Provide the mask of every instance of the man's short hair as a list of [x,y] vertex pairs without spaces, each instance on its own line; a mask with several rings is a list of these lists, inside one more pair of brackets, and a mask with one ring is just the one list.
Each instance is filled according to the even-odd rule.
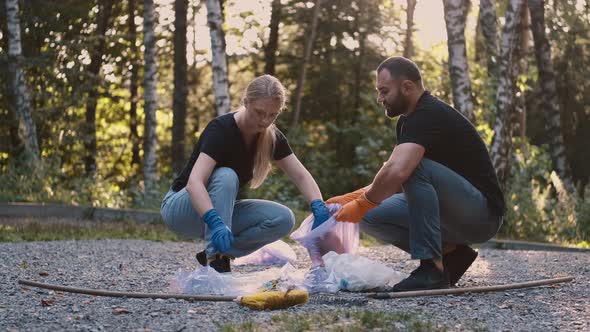
[[406,58],[402,57],[390,57],[382,62],[377,69],[377,75],[384,69],[388,70],[393,79],[406,79],[416,83],[422,80],[420,71],[416,64],[412,61]]

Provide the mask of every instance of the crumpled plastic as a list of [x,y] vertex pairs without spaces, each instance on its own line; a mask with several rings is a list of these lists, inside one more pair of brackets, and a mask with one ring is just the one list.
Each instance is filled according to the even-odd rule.
[[334,252],[330,252],[323,256],[323,260],[325,264],[326,271],[333,274],[339,285],[340,289],[354,292],[374,290],[384,290],[390,288],[408,276],[406,273],[400,272],[388,267],[380,262],[374,261],[366,257],[349,254],[338,254]]
[[297,256],[295,252],[288,244],[281,240],[279,240],[266,245],[250,254],[249,255],[237,258],[233,261],[233,265],[283,265],[287,263],[294,264],[297,262]]
[[341,254],[348,253],[352,254],[356,252],[359,246],[359,225],[353,223],[336,221],[335,216],[341,208],[341,204],[327,204],[330,214],[330,218],[316,228],[312,230],[314,218],[312,213],[307,217],[296,231],[291,234],[290,238],[299,243],[308,250],[313,266],[319,265],[323,264],[322,256],[331,251]]
[[175,294],[196,295],[216,295],[239,296],[270,290],[283,290],[299,288],[303,288],[303,271],[296,270],[289,262],[281,268],[275,267],[256,272],[244,273],[233,272],[231,273],[220,273],[208,266],[198,266],[194,271],[190,272],[179,268],[170,281],[169,291]]

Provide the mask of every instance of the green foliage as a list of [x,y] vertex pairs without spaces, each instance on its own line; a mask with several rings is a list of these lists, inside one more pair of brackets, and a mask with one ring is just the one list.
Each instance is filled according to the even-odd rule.
[[37,169],[30,169],[17,161],[6,166],[0,176],[0,201],[62,203],[85,206],[120,208],[130,207],[159,209],[161,199],[169,186],[168,181],[160,184],[160,196],[150,201],[146,200],[141,189],[141,182],[126,189],[121,188],[120,184],[113,178],[105,178],[99,173],[92,177],[72,177],[63,169],[59,168],[60,160],[56,158],[46,158]]
[[500,231],[501,236],[512,238],[576,244],[590,239],[590,195],[590,186],[575,193],[569,193],[565,191],[558,176],[552,171],[550,159],[544,149],[531,145],[525,141],[519,141],[512,161],[509,187],[506,197],[508,208],[506,219]]

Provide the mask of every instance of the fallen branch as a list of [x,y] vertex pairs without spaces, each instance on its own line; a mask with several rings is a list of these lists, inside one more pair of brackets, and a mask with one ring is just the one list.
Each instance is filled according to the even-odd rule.
[[569,282],[573,280],[573,277],[561,277],[563,278],[546,279],[526,282],[492,286],[469,287],[463,288],[456,288],[440,289],[416,291],[398,292],[371,293],[367,294],[368,297],[376,299],[386,299],[403,298],[427,296],[448,295],[452,295],[468,293],[475,293],[492,292],[526,288]]

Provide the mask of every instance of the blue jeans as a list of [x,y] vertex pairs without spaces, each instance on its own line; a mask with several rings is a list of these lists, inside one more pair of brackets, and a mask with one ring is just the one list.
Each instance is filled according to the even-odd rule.
[[[267,244],[276,241],[289,233],[294,226],[295,218],[291,210],[283,205],[269,201],[252,199],[236,200],[239,187],[238,176],[231,168],[219,167],[212,172],[207,187],[213,206],[219,213],[223,222],[231,229],[234,236],[233,246],[224,254],[231,257],[239,257],[247,255]],[[164,197],[161,208],[161,214],[166,225],[180,237],[191,239],[205,239],[207,243],[206,251],[208,256],[212,256],[215,252],[210,242],[210,236],[208,228],[194,208],[186,188],[176,192],[170,190]]]
[[427,159],[423,159],[408,180],[402,185],[403,193],[396,194],[383,201],[379,206],[369,211],[360,224],[360,230],[384,242],[392,244],[411,254],[412,259],[438,259],[442,257],[442,243],[465,244],[485,242],[495,235],[502,223],[502,217],[494,216],[488,208],[485,196],[467,180],[442,164]]

